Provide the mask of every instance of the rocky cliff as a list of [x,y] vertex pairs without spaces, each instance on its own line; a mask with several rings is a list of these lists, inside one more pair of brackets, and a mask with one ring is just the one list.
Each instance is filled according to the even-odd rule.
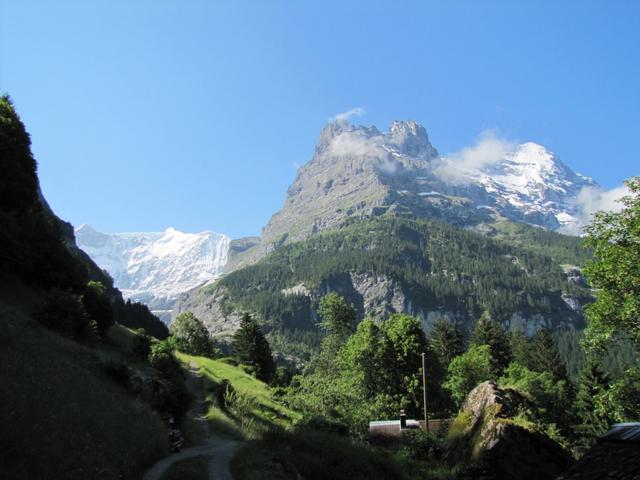
[[578,231],[580,225],[580,210],[576,200],[582,189],[598,187],[593,180],[574,172],[553,153],[533,142],[516,145],[489,146],[482,151],[442,158],[431,143],[424,127],[413,121],[394,121],[387,132],[381,132],[376,127],[355,126],[341,120],[329,124],[322,130],[311,161],[301,167],[287,194],[283,208],[272,216],[262,233],[262,241],[240,256],[239,266],[249,264],[285,243],[299,241],[323,230],[341,225],[347,218],[376,216],[389,212],[421,218],[437,218],[462,227],[474,227],[503,218],[556,230]]
[[458,472],[457,477],[462,480],[480,479],[489,480],[552,480],[570,467],[573,461],[571,456],[558,444],[521,417],[521,413],[536,406],[530,405],[527,399],[515,390],[498,388],[493,382],[484,382],[470,392],[458,416],[451,426],[448,436],[449,440],[449,459]]

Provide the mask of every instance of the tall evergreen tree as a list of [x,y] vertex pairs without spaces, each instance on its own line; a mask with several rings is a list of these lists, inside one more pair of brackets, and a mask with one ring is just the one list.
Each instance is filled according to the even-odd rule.
[[434,324],[428,336],[428,341],[431,349],[437,357],[442,367],[446,370],[452,359],[464,353],[465,349],[465,338],[461,326],[455,322],[450,322],[445,319],[439,319]]
[[476,323],[471,338],[471,344],[475,346],[488,345],[491,353],[492,365],[497,375],[501,375],[504,370],[512,360],[512,353],[507,335],[499,323],[494,320],[488,310],[485,310],[480,318]]
[[608,375],[601,370],[596,360],[589,356],[586,364],[579,374],[578,389],[576,396],[575,403],[576,415],[580,423],[574,428],[579,438],[579,442],[583,448],[587,448],[593,444],[598,436],[608,429],[609,420],[601,415],[596,407],[596,399],[603,391],[607,389],[610,383],[610,379]]
[[239,330],[234,334],[233,341],[233,346],[234,352],[241,362],[253,368],[258,379],[267,382],[271,381],[275,372],[275,364],[269,344],[264,335],[257,321],[250,314],[246,313],[242,317]]
[[532,349],[533,349],[531,340],[526,336],[522,328],[513,328],[508,334],[509,342],[512,353],[513,361],[533,371],[532,364]]
[[567,379],[567,369],[558,349],[554,339],[547,329],[542,329],[537,332],[533,339],[531,353],[531,364],[530,368],[535,371],[551,373],[556,379]]

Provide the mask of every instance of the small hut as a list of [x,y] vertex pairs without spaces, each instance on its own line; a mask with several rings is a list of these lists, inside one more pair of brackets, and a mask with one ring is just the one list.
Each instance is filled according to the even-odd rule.
[[410,430],[420,429],[420,422],[417,420],[407,419],[404,410],[401,410],[399,420],[391,420],[373,421],[369,422],[369,434],[370,438],[379,437],[400,437],[403,431]]
[[586,452],[579,462],[562,475],[556,480],[598,480],[602,479],[619,480],[631,480],[640,479],[640,422],[614,424],[610,430],[599,438],[596,445]]

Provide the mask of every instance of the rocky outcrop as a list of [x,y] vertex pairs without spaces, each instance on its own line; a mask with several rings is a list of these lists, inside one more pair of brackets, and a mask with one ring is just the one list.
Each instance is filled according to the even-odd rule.
[[521,414],[532,407],[526,398],[514,390],[498,388],[493,382],[484,382],[476,387],[468,396],[459,415],[450,427],[448,455],[449,461],[454,464],[458,479],[511,480],[540,480],[553,479],[571,466],[573,460],[570,455],[557,443],[536,429],[535,425],[527,422]]
[[212,284],[192,291],[179,296],[173,311],[173,318],[183,312],[189,311],[202,321],[213,337],[224,343],[229,342],[231,338],[240,325],[241,313],[231,308],[227,308],[228,304],[227,294],[224,288],[215,288]]

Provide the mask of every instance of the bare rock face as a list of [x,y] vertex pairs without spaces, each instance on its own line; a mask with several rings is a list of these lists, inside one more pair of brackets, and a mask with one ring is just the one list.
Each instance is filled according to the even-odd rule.
[[230,342],[233,334],[240,328],[241,314],[231,309],[226,309],[226,291],[222,288],[215,288],[212,286],[206,286],[183,294],[179,297],[173,312],[173,318],[183,312],[189,311],[202,321],[213,337],[223,342]]
[[321,133],[313,159],[299,170],[296,178],[288,190],[283,208],[272,217],[263,231],[263,241],[267,244],[275,244],[303,239],[321,230],[339,225],[346,217],[371,215],[386,204],[389,191],[383,177],[386,172],[396,171],[402,167],[402,160],[410,162],[412,167],[420,160],[400,154],[402,148],[416,154],[423,162],[436,153],[430,144],[425,129],[414,123],[408,124],[396,122],[389,132],[382,134],[374,127],[355,127],[345,122],[337,121],[326,126]]
[[350,218],[376,216],[391,212],[423,218],[436,218],[459,226],[473,228],[501,217],[563,231],[577,233],[580,226],[580,214],[575,207],[575,199],[584,188],[599,188],[594,181],[574,172],[544,147],[531,142],[515,146],[480,167],[464,158],[442,158],[431,143],[425,128],[414,121],[394,121],[387,132],[382,132],[374,126],[354,126],[343,119],[326,125],[320,134],[312,160],[301,167],[289,189],[282,209],[274,214],[262,232],[261,245],[239,255],[239,265],[251,263],[283,244],[302,240],[322,230],[338,226]]
[[498,388],[493,382],[484,382],[476,387],[468,396],[459,415],[450,429],[449,436],[450,441],[449,460],[456,465],[459,479],[510,480],[540,480],[553,479],[571,466],[573,459],[561,446],[524,420],[514,418],[527,408],[528,400],[514,390]]

